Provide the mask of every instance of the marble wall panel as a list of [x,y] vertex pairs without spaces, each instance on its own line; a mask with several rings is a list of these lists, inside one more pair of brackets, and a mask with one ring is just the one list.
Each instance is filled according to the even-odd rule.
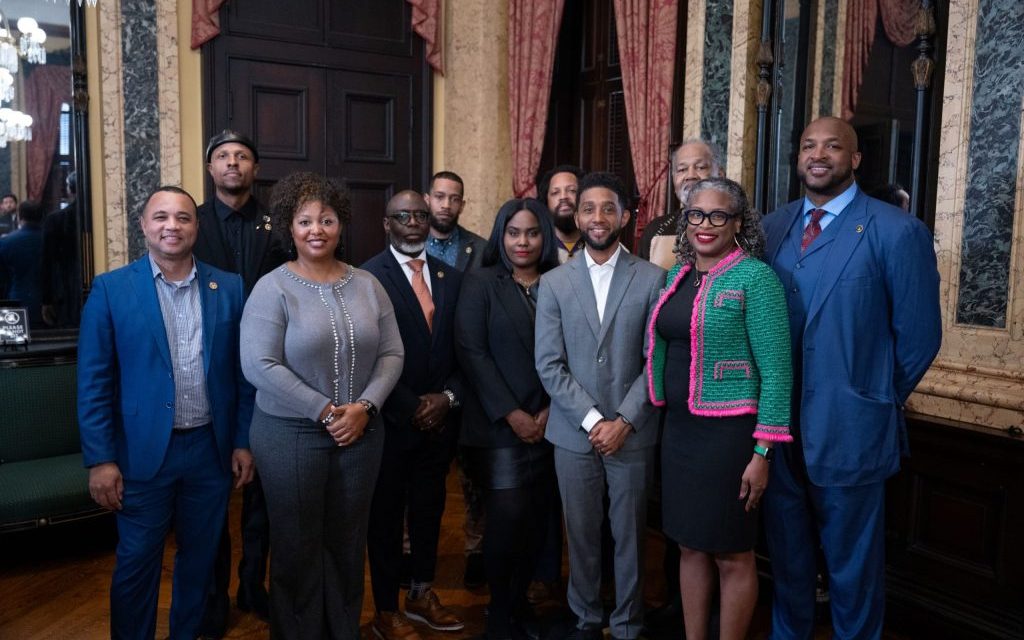
[[139,257],[146,251],[140,227],[133,222],[142,209],[147,195],[160,184],[160,129],[158,80],[154,70],[159,68],[158,59],[156,4],[150,0],[123,0],[121,5],[122,25],[121,31],[125,170],[124,178],[129,260]]
[[100,81],[102,133],[102,166],[104,205],[99,211],[98,219],[94,220],[94,227],[102,225],[105,235],[104,253],[106,268],[111,269],[127,264],[128,259],[128,246],[125,207],[125,178],[123,84],[121,80],[122,63],[121,28],[121,13],[120,0],[112,0],[98,5],[98,33],[100,56]]
[[818,87],[820,93],[818,103],[818,117],[832,115],[833,108],[836,66],[838,57],[837,50],[839,45],[837,29],[838,25],[838,0],[825,0],[823,4],[823,23],[821,43],[822,47],[822,55]]
[[688,0],[687,4],[688,14],[686,18],[686,26],[687,30],[684,69],[683,128],[680,140],[701,136],[701,125],[703,77],[705,0]]
[[966,192],[964,201],[959,288],[956,317],[958,323],[997,328],[1006,328],[1009,297],[1009,282],[1021,133],[1021,100],[1024,95],[1024,5],[1016,0],[981,0],[978,4]]
[[[156,30],[158,69],[158,86],[159,98],[158,102],[160,163],[160,183],[178,185],[182,184],[182,134],[180,125],[181,107],[179,80],[178,30],[178,15],[177,0],[156,0]],[[202,200],[202,194],[193,194],[197,200]]]
[[703,79],[701,122],[701,135],[706,139],[717,143],[724,154],[728,154],[729,105],[732,76],[731,77],[733,18],[733,0],[706,0],[703,40]]

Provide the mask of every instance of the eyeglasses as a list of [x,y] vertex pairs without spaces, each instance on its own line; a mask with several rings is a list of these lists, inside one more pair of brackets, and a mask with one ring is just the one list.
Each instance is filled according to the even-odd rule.
[[689,209],[682,212],[689,225],[698,226],[708,219],[712,227],[721,227],[728,223],[731,219],[735,218],[739,215],[720,210],[715,210],[708,212],[698,209]]
[[408,225],[413,217],[417,223],[425,222],[429,217],[429,212],[424,210],[402,210],[388,214],[387,217],[395,220],[403,225]]

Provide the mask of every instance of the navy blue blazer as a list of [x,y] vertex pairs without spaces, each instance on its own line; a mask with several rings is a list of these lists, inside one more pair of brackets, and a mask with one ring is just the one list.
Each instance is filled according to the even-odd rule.
[[[411,419],[420,403],[419,396],[428,393],[437,393],[450,388],[459,399],[465,395],[454,349],[455,315],[462,279],[461,272],[428,255],[425,268],[430,272],[432,296],[435,308],[432,333],[428,327],[417,298],[401,265],[387,247],[360,267],[376,277],[387,293],[394,307],[398,326],[405,350],[405,357],[402,375],[381,411],[386,426],[388,439],[406,448],[414,446],[428,434],[412,427]],[[457,423],[449,418],[446,431],[453,434]]]
[[[849,216],[833,243],[811,299],[805,320],[802,345],[793,344],[794,356],[802,357],[802,379],[795,381],[799,394],[799,436],[810,481],[818,486],[856,486],[884,480],[899,469],[900,456],[907,453],[903,405],[937,354],[941,341],[941,316],[939,302],[939,277],[931,232],[915,216],[859,192],[841,216]],[[779,271],[775,261],[793,225],[801,224],[802,198],[763,218],[767,238],[766,261]]]
[[[154,478],[163,461],[172,432],[175,394],[169,346],[149,260],[147,255],[129,265],[97,277],[83,310],[79,336],[78,359],[78,411],[84,462],[87,467],[106,462],[117,462],[124,478],[143,481]],[[229,474],[232,449],[249,447],[248,435],[255,392],[242,375],[239,356],[239,327],[243,306],[243,285],[240,277],[196,261],[203,317],[203,356],[212,421],[223,468]]]

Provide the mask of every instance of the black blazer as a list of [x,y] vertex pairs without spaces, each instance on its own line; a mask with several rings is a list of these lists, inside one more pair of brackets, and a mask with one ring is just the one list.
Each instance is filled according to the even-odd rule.
[[487,240],[463,227],[459,225],[460,239],[460,243],[457,260],[455,265],[458,270],[462,272],[466,272],[480,267],[482,259],[488,243]]
[[[270,226],[269,213],[263,205],[254,199],[258,212],[256,220],[251,222],[255,227],[249,252],[246,258],[246,269],[243,275],[244,294],[246,298],[260,278],[287,260],[288,254],[283,236]],[[224,237],[212,198],[198,208],[199,234],[193,250],[196,259],[228,272],[237,273],[230,246]]]
[[[398,326],[405,350],[404,365],[402,375],[381,411],[387,431],[387,440],[411,449],[430,435],[411,426],[411,419],[420,403],[419,396],[449,389],[460,399],[465,396],[463,385],[454,351],[454,317],[462,281],[462,273],[427,255],[426,267],[430,273],[432,296],[435,307],[433,322],[433,333],[429,330],[417,298],[403,270],[389,248],[362,264],[361,268],[373,274],[385,289],[394,307]],[[442,436],[455,439],[458,429],[458,412],[449,414]]]
[[492,448],[510,447],[522,443],[505,420],[507,414],[518,408],[532,415],[549,405],[550,401],[537,374],[534,359],[534,322],[517,285],[505,267],[499,264],[474,271],[466,275],[456,314],[456,351],[467,382],[475,392],[468,395],[464,408],[464,422],[460,442],[465,445]]

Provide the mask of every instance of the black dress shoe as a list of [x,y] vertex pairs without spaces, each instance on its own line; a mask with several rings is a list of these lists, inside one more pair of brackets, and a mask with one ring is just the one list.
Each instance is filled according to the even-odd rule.
[[677,599],[656,608],[652,609],[645,614],[644,619],[644,629],[650,631],[661,631],[681,629],[683,618],[681,601]]
[[244,587],[240,586],[237,594],[236,601],[237,607],[244,612],[251,612],[263,621],[269,622],[270,617],[269,602],[268,596],[266,591],[261,585],[253,587]]
[[601,629],[581,629],[573,627],[566,636],[566,640],[603,640],[603,634]]
[[207,599],[206,608],[201,622],[197,630],[197,636],[206,640],[215,640],[225,637],[228,623],[230,604],[226,597],[211,597]]
[[486,585],[486,578],[484,562],[484,558],[482,553],[472,553],[466,556],[466,566],[464,576],[464,585],[466,589],[477,589]]
[[412,557],[410,553],[403,553],[400,566],[400,573],[399,580],[400,588],[408,590],[411,586],[412,562]]

